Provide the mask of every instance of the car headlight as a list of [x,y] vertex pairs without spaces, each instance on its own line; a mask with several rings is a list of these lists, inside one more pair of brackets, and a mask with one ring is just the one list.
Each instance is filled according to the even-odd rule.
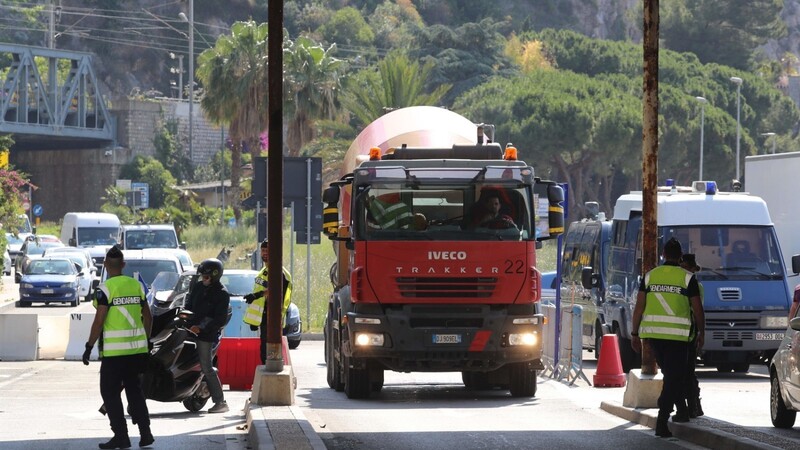
[[788,320],[787,316],[762,316],[761,319],[761,328],[778,328],[783,329],[787,328],[788,324]]
[[34,287],[32,284],[28,283],[22,283],[21,286],[23,288],[30,289]]

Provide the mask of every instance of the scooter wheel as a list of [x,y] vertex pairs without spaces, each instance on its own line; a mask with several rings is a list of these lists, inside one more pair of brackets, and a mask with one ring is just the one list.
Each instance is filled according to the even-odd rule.
[[196,412],[200,411],[204,407],[208,400],[208,397],[202,398],[197,396],[193,396],[186,399],[184,399],[182,403],[187,410],[192,412]]

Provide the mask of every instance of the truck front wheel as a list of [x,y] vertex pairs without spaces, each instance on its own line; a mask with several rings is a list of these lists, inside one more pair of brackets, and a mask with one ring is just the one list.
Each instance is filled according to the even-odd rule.
[[534,397],[537,389],[537,377],[536,370],[531,367],[529,363],[514,363],[509,366],[509,390],[512,397]]
[[326,362],[327,382],[330,388],[340,392],[344,389],[344,385],[342,382],[340,364],[339,359],[335,356],[339,347],[337,344],[338,340],[338,333],[335,333],[331,324],[332,320],[329,318],[326,324],[326,328],[327,334],[325,343],[326,357]]
[[353,399],[364,399],[369,398],[372,387],[370,382],[369,371],[367,368],[354,368],[356,361],[349,357],[344,357],[344,364],[345,379],[344,384],[344,391],[348,398]]

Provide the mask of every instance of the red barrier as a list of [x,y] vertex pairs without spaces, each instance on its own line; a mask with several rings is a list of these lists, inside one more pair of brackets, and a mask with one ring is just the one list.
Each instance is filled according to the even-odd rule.
[[[231,390],[248,390],[252,388],[256,368],[261,365],[260,350],[260,338],[222,338],[217,353],[217,363],[218,373],[221,383],[229,385]],[[282,354],[284,365],[291,365],[291,361],[287,338],[282,336]]]

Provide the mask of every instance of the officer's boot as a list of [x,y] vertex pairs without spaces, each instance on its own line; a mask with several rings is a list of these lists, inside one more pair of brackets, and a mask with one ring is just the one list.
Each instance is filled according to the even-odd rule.
[[114,436],[107,442],[98,444],[99,449],[127,449],[131,446],[129,437],[126,430],[114,430]]
[[672,421],[676,423],[682,423],[689,422],[689,411],[685,401],[682,401],[676,404],[676,414],[672,417]]
[[[700,400],[700,390],[701,389],[697,388],[693,396],[693,405],[690,405],[690,412],[690,417],[699,417],[704,415]],[[694,416],[691,416],[692,413],[694,413]]]
[[140,439],[139,443],[139,447],[146,447],[152,445],[154,442],[154,436],[153,436],[149,426],[145,425],[139,425]]
[[655,435],[659,437],[663,437],[665,438],[672,437],[672,434],[668,427],[669,413],[664,414],[659,412],[656,425],[655,431]]

